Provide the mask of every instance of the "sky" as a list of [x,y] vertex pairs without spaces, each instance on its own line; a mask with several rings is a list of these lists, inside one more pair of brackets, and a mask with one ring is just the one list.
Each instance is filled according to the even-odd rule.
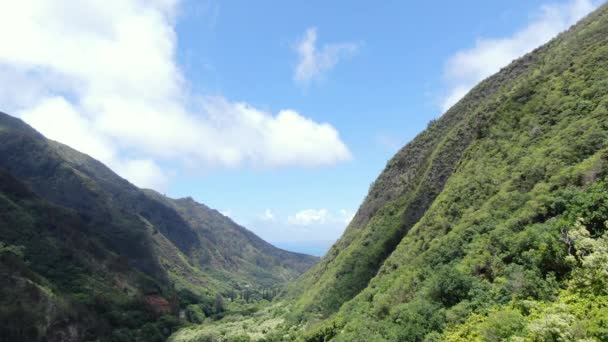
[[279,247],[320,255],[341,235],[373,182],[395,152],[466,94],[476,83],[494,73],[514,59],[538,47],[600,5],[601,1],[586,0],[438,1],[347,1],[125,0],[0,0],[0,80],[5,86],[0,95],[0,110],[21,118],[49,138],[60,141],[94,157],[137,186],[151,188],[174,198],[189,196],[216,209]]

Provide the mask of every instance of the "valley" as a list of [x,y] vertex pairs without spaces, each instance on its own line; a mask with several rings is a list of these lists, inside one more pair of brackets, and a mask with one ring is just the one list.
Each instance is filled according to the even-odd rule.
[[0,341],[147,341],[193,342],[366,341],[608,341],[608,4],[602,5],[567,30],[485,79],[393,155],[375,181],[340,238],[324,253],[324,238],[298,245],[323,257],[288,251],[272,245],[224,214],[190,197],[172,198],[154,190],[137,187],[91,156],[48,138],[14,115],[0,113]]

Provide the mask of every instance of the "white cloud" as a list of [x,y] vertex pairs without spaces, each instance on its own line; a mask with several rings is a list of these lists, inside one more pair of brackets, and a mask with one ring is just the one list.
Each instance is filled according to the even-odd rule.
[[113,144],[97,133],[92,123],[84,117],[80,115],[77,109],[63,97],[59,96],[44,97],[37,102],[32,103],[32,107],[27,107],[20,111],[20,117],[34,127],[44,127],[44,133],[48,138],[59,141],[71,146],[78,146],[79,150],[105,161],[109,161],[115,158],[115,152]]
[[275,216],[273,212],[269,209],[267,209],[260,215],[260,219],[263,221],[273,221],[275,220]]
[[335,225],[349,224],[354,216],[352,212],[345,209],[341,209],[336,213],[332,213],[326,209],[306,209],[298,212],[291,216],[288,216],[287,221],[290,225],[302,226],[319,225],[330,224]]
[[441,108],[444,112],[457,102],[474,86],[480,81],[498,71],[515,59],[545,43],[558,34],[568,28],[594,9],[598,4],[590,0],[571,0],[566,3],[558,4],[548,4],[541,7],[539,14],[533,17],[527,26],[508,37],[500,38],[481,38],[477,40],[473,48],[460,51],[450,57],[446,64],[444,75],[448,85],[449,89],[441,104]]
[[138,186],[146,188],[164,189],[168,181],[167,176],[153,160],[145,159],[132,159],[120,157],[116,152],[116,147],[109,139],[98,132],[90,121],[80,115],[76,108],[64,98],[55,96],[56,97],[45,97],[31,107],[20,111],[20,117],[33,126],[43,128],[43,133],[50,139],[62,142],[70,146],[77,146],[80,151],[95,157]]
[[312,81],[317,80],[322,78],[324,73],[328,72],[338,63],[340,59],[351,56],[357,52],[359,45],[355,43],[344,43],[326,44],[319,50],[316,45],[317,37],[317,30],[314,26],[307,29],[304,35],[296,45],[295,50],[298,55],[298,63],[295,68],[293,77],[296,82],[302,85],[306,86]]
[[223,149],[202,151],[205,155],[199,157],[211,160],[218,160],[225,164],[236,164],[246,161],[257,162],[271,166],[299,165],[312,166],[333,164],[338,161],[343,161],[351,158],[350,152],[344,143],[340,140],[338,132],[330,125],[326,123],[318,123],[301,115],[293,110],[283,110],[274,116],[254,108],[244,103],[231,103],[222,98],[215,98],[203,99],[205,111],[209,114],[204,124],[208,131],[206,136],[201,138],[210,140],[208,144],[220,141]]
[[161,189],[165,188],[169,180],[167,175],[165,173],[153,160],[145,159],[131,159],[115,165],[116,171],[124,177],[140,187],[145,188],[154,188]]
[[66,0],[50,1],[24,0],[16,2],[0,1],[0,82],[10,85],[9,90],[0,94],[4,111],[18,115],[47,136],[90,154],[140,186],[158,188],[167,183],[169,176],[158,165],[177,161],[192,167],[259,165],[268,167],[329,165],[351,158],[350,152],[333,126],[307,118],[294,110],[282,110],[275,114],[257,109],[245,103],[234,103],[222,97],[212,97],[191,93],[175,58],[177,40],[174,28],[174,21],[177,4],[175,0],[75,1]]
[[291,215],[283,216],[269,209],[255,216],[252,221],[246,222],[245,226],[251,229],[257,234],[268,241],[299,242],[335,241],[343,232],[352,219],[354,211],[345,209],[337,210],[331,210],[324,208],[318,209],[306,209],[297,211]]
[[306,209],[298,212],[294,215],[288,217],[288,223],[293,225],[304,226],[308,226],[314,224],[323,224],[327,221],[328,217],[328,210],[324,209]]

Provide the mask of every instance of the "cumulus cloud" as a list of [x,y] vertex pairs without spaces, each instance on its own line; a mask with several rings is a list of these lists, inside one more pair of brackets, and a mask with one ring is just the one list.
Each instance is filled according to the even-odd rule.
[[158,188],[160,189],[165,188],[169,180],[166,173],[155,161],[147,159],[130,159],[123,162],[118,162],[114,163],[117,172],[134,183],[146,188]]
[[269,209],[267,209],[260,215],[260,219],[263,221],[273,221],[275,220],[275,216],[273,212]]
[[336,213],[330,213],[330,211],[326,209],[304,209],[287,218],[287,222],[292,225],[301,226],[332,224],[349,224],[354,215],[352,212],[345,209],[341,209]]
[[334,68],[340,59],[352,56],[357,52],[359,45],[355,43],[337,43],[324,45],[321,49],[317,48],[317,30],[314,26],[307,29],[303,37],[297,43],[294,48],[298,56],[298,62],[295,68],[293,78],[298,84],[306,86],[311,82],[322,78],[324,74]]
[[50,1],[23,0],[16,2],[0,2],[0,79],[8,90],[0,94],[4,110],[19,116],[50,138],[67,144],[100,160],[139,186],[162,188],[169,178],[166,170],[160,167],[166,160],[194,167],[258,165],[269,167],[330,165],[351,158],[350,151],[340,138],[337,130],[328,123],[317,122],[291,109],[281,110],[275,113],[260,110],[242,102],[233,102],[220,96],[211,97],[190,92],[186,80],[175,60],[177,44],[174,23],[177,4],[175,0],[75,1],[66,0]]
[[253,220],[246,222],[245,226],[251,229],[257,234],[268,241],[299,242],[308,242],[317,243],[321,241],[335,241],[343,232],[354,216],[352,210],[344,209],[337,210],[333,209],[319,208],[317,209],[305,209],[296,211],[290,215],[283,215],[271,209],[267,209],[255,216]]
[[220,161],[225,164],[238,164],[244,161],[260,162],[272,166],[299,165],[313,166],[326,165],[349,159],[351,155],[347,147],[340,139],[337,130],[327,123],[318,123],[301,115],[293,110],[283,110],[274,116],[252,107],[244,103],[233,103],[221,98],[216,97],[203,99],[205,111],[208,115],[202,126],[208,128],[208,135],[200,138],[210,140],[208,144],[220,141],[223,148],[219,150],[203,151],[206,155],[200,157],[207,159]]
[[63,97],[53,96],[43,98],[32,106],[19,111],[20,117],[34,127],[41,128],[44,134],[49,138],[71,146],[75,146],[81,151],[103,161],[117,172],[134,183],[142,187],[153,187],[161,190],[167,185],[168,179],[164,171],[159,167],[155,161],[148,159],[135,159],[123,158],[116,153],[117,149],[110,139],[98,133],[92,123],[80,115],[76,108]]
[[298,212],[292,216],[288,216],[288,223],[293,225],[304,226],[308,226],[314,224],[323,224],[327,221],[328,215],[328,210],[324,209],[306,209]]
[[460,51],[449,58],[446,64],[444,75],[449,89],[441,103],[441,108],[444,112],[457,102],[474,86],[480,81],[498,71],[513,60],[547,42],[559,33],[565,30],[596,8],[598,4],[590,0],[571,0],[565,3],[555,4],[548,4],[541,7],[539,13],[532,17],[527,26],[508,37],[498,38],[479,38],[473,48]]

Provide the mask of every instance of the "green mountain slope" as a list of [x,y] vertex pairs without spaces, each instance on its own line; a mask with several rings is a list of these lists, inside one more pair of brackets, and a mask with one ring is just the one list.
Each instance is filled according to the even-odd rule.
[[[533,340],[552,327],[538,327],[534,320],[542,316],[542,308],[557,305],[569,335],[579,328],[577,338],[605,339],[605,321],[594,316],[583,319],[557,303],[580,290],[606,301],[605,288],[598,292],[572,285],[585,265],[585,257],[577,254],[577,245],[567,238],[579,221],[601,250],[606,219],[606,176],[608,153],[608,6],[604,5],[576,26],[477,85],[470,93],[406,146],[392,159],[376,181],[346,232],[321,261],[290,288],[298,314],[295,319],[308,330],[302,338],[313,341],[334,339],[338,341],[413,341],[451,339],[458,340],[499,340],[515,335]],[[501,334],[483,325],[490,318],[499,326],[500,320],[503,315],[515,322]],[[594,301],[580,294],[581,307]],[[605,308],[594,312],[605,317]],[[583,322],[577,329],[573,322]],[[319,318],[321,323],[311,326]]]
[[[101,240],[96,238],[96,227],[89,223],[74,211],[51,204],[33,193],[22,183],[4,171],[0,171],[0,294],[0,341],[71,341],[92,340],[100,336],[112,337],[116,340],[124,340],[134,336],[126,330],[140,328],[145,323],[155,321],[156,312],[144,306],[144,295],[163,295],[169,297],[170,289],[163,284],[163,273],[159,273],[157,279],[138,271],[127,264],[128,259],[108,249]],[[141,337],[154,337],[154,328],[149,333],[141,328],[137,335]]]
[[[0,197],[1,201],[0,235],[2,266],[9,278],[2,279],[18,285],[2,284],[4,311],[0,312],[0,320],[14,320],[14,313],[32,314],[31,320],[21,320],[22,325],[0,324],[0,337],[27,336],[26,340],[52,340],[55,334],[73,334],[69,338],[62,335],[56,340],[83,340],[88,336],[119,340],[162,340],[177,324],[176,313],[187,308],[209,315],[217,313],[217,295],[225,297],[242,290],[255,291],[277,286],[296,277],[313,264],[318,258],[281,250],[269,244],[220,213],[190,199],[173,200],[149,190],[138,189],[97,161],[64,145],[48,140],[18,119],[0,113]],[[31,298],[13,302],[11,298],[27,298],[26,293],[31,293]],[[66,308],[55,314],[50,308]]]
[[202,248],[198,248],[201,253],[196,255],[202,267],[211,267],[218,266],[230,270],[230,278],[235,279],[235,274],[242,274],[243,280],[254,275],[257,282],[263,286],[270,286],[282,281],[293,280],[295,276],[307,270],[318,258],[286,251],[277,248],[266,242],[251,232],[238,225],[217,211],[195,201],[191,198],[185,198],[174,200],[150,190],[143,190],[151,197],[175,210],[199,237]]

